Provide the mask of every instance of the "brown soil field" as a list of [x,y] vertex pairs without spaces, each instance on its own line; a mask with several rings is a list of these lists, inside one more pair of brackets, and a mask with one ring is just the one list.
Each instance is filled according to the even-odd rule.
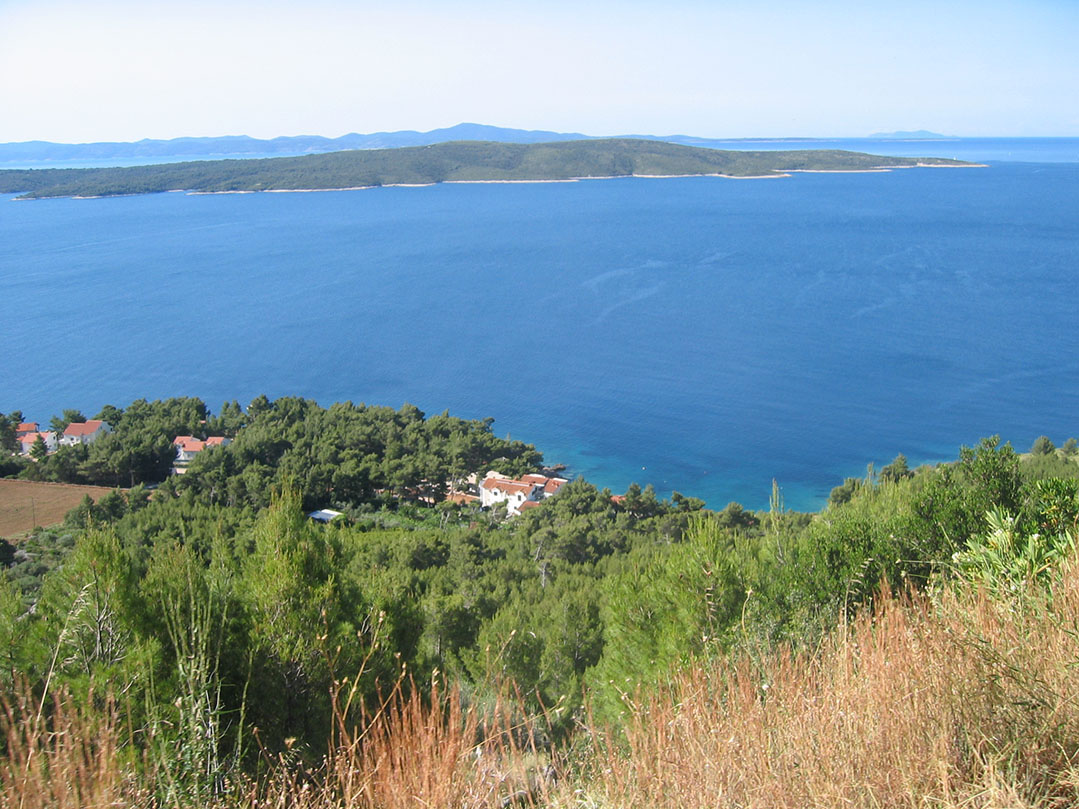
[[67,512],[78,505],[87,493],[95,502],[112,489],[105,487],[0,479],[0,537],[10,537],[30,531],[36,526],[48,526],[61,522]]

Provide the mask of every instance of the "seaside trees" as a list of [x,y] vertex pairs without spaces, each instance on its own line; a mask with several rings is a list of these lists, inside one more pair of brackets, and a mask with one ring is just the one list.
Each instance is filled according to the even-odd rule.
[[1046,435],[1041,435],[1034,441],[1030,451],[1034,455],[1048,455],[1054,453],[1056,448],[1052,441]]
[[[430,417],[409,403],[397,410],[342,402],[323,409],[312,401],[288,396],[272,401],[261,395],[243,411],[236,402],[226,403],[220,416],[211,416],[201,399],[177,398],[155,401],[138,400],[122,409],[109,404],[99,414],[113,429],[90,445],[64,446],[23,473],[32,479],[114,486],[162,482],[168,479],[177,453],[172,442],[177,435],[225,435],[236,439],[229,447],[200,452],[182,479],[168,481],[175,491],[191,491],[211,502],[265,508],[275,487],[296,486],[306,507],[361,507],[382,497],[438,503],[454,483],[461,483],[467,475],[491,468],[514,476],[539,469],[543,456],[531,445],[494,436],[490,420],[465,420],[443,413]],[[69,409],[52,421],[59,429],[84,416]]]
[[1019,510],[1022,483],[1019,458],[1009,443],[1001,444],[999,436],[982,439],[976,447],[961,447],[958,463],[938,466],[926,475],[914,503],[914,522],[911,533],[919,539],[915,559],[936,560],[950,557],[967,539],[981,533],[986,513],[997,507],[1013,513]]
[[23,417],[21,411],[14,411],[7,415],[0,413],[0,452],[13,453],[17,452],[19,447],[16,433],[17,427],[22,421]]
[[212,500],[265,507],[273,488],[291,484],[299,489],[305,509],[329,506],[355,507],[374,502],[382,493],[399,499],[438,502],[444,498],[448,483],[492,467],[511,475],[537,470],[543,458],[531,445],[497,438],[491,430],[491,421],[463,420],[444,413],[429,417],[409,403],[397,410],[342,401],[323,409],[312,401],[286,397],[273,401],[260,397],[248,407],[245,426],[227,448],[197,456],[176,486],[181,490],[192,490]]
[[50,428],[58,437],[62,435],[68,426],[73,423],[83,423],[88,420],[78,409],[64,409],[61,416],[53,416],[50,422]]
[[[154,483],[164,480],[168,475],[175,457],[174,437],[182,434],[201,433],[207,412],[205,406],[200,400],[192,398],[175,398],[157,401],[136,400],[124,410],[107,404],[98,415],[99,419],[107,422],[112,429],[89,445],[61,446],[58,450],[26,470],[25,476],[39,480],[98,485],[131,487],[141,483]],[[68,409],[60,416],[54,416],[50,426],[60,434],[70,423],[85,422],[86,418],[79,411]]]

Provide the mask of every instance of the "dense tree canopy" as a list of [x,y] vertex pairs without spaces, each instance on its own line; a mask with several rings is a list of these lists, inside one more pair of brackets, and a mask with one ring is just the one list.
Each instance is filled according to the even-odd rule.
[[[246,408],[230,402],[215,417],[195,398],[136,403],[100,411],[113,431],[90,446],[68,448],[28,463],[25,474],[128,486],[70,512],[65,526],[0,546],[0,681],[24,678],[36,694],[60,685],[82,695],[120,690],[131,728],[154,728],[155,735],[136,735],[148,756],[183,749],[175,770],[199,790],[231,761],[252,764],[251,727],[266,750],[316,757],[333,721],[331,694],[345,682],[363,704],[406,671],[421,690],[437,670],[480,701],[513,687],[554,737],[572,732],[588,698],[595,714],[617,722],[628,699],[663,682],[672,666],[763,644],[813,645],[829,627],[875,599],[881,587],[923,589],[960,576],[1005,589],[1030,578],[1047,576],[1075,541],[1079,509],[1079,464],[1062,450],[1022,457],[995,437],[961,449],[957,462],[910,470],[902,454],[881,470],[840,486],[817,515],[788,512],[777,492],[769,512],[751,512],[734,503],[714,512],[692,497],[659,498],[651,487],[632,486],[620,497],[576,479],[550,499],[512,519],[444,498],[449,488],[490,467],[513,475],[537,469],[543,460],[533,446],[494,437],[490,423],[345,402],[323,408],[306,399],[259,397]],[[230,436],[232,444],[204,450],[185,470],[153,490],[138,481],[158,482],[173,463],[175,434]],[[346,517],[325,526],[303,516],[312,507],[339,506]]]

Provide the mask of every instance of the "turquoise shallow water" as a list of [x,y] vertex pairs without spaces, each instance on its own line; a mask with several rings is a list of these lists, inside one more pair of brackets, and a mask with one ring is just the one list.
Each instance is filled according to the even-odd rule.
[[88,412],[141,397],[200,395],[214,410],[227,398],[246,402],[260,393],[420,407],[470,417],[494,416],[496,432],[527,440],[597,484],[621,491],[633,480],[705,498],[716,507],[735,499],[750,507],[765,507],[774,476],[791,507],[817,508],[837,482],[903,452],[914,462],[953,458],[959,445],[998,432],[1024,450],[1042,432],[1059,441],[1078,432],[1079,360],[1075,299],[1079,246],[1079,164],[1025,162],[962,170],[915,169],[882,174],[809,174],[781,180],[627,179],[560,184],[462,185],[300,194],[166,195],[96,200],[0,201],[0,292],[7,312],[0,322],[0,409],[43,421],[68,406]]

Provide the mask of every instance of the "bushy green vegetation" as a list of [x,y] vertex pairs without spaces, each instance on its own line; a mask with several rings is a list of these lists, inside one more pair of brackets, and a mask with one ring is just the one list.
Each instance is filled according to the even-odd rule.
[[0,193],[21,193],[27,198],[140,194],[179,190],[210,192],[352,188],[399,184],[425,184],[451,181],[510,180],[562,180],[582,177],[661,176],[693,175],[766,176],[793,170],[859,170],[920,165],[964,165],[960,160],[890,157],[836,150],[765,151],[761,152],[716,150],[643,139],[602,139],[528,144],[461,141],[417,147],[345,151],[299,157],[246,160],[203,161],[119,168],[13,170],[0,172]]
[[[901,455],[881,470],[837,487],[828,506],[815,515],[786,511],[776,488],[769,511],[751,512],[734,503],[717,512],[678,494],[667,501],[636,485],[617,499],[580,479],[565,485],[555,497],[511,520],[445,499],[448,489],[491,467],[510,475],[536,470],[543,459],[530,445],[496,439],[487,423],[346,403],[324,408],[303,399],[259,399],[244,409],[231,402],[215,417],[197,400],[169,400],[101,411],[115,430],[71,461],[32,461],[23,475],[63,470],[147,482],[168,465],[159,434],[229,435],[232,444],[207,450],[153,491],[140,484],[74,510],[65,527],[0,547],[0,676],[6,689],[25,689],[40,718],[55,694],[90,717],[110,694],[110,714],[127,735],[119,745],[159,801],[196,805],[255,776],[263,766],[319,767],[329,739],[354,738],[355,728],[342,721],[342,698],[373,722],[395,682],[397,699],[433,699],[433,683],[446,682],[481,727],[485,710],[511,693],[530,745],[580,745],[582,723],[608,723],[615,739],[642,721],[641,705],[660,704],[682,675],[783,654],[812,655],[831,632],[880,608],[890,591],[933,599],[962,581],[999,600],[1051,585],[1075,548],[1079,515],[1079,463],[1064,449],[1022,456],[995,437],[962,449],[957,462],[912,470]],[[336,505],[346,516],[325,526],[306,519],[305,510]]]
[[[492,420],[463,420],[444,413],[429,418],[411,404],[398,409],[338,403],[324,409],[309,400],[285,397],[272,401],[260,395],[245,409],[235,402],[226,403],[218,415],[211,414],[199,398],[179,398],[150,402],[141,399],[122,409],[108,404],[96,417],[111,426],[107,434],[88,445],[63,446],[37,463],[16,464],[15,469],[24,479],[125,487],[166,481],[170,492],[193,492],[201,502],[260,507],[267,505],[272,491],[287,486],[298,489],[309,509],[334,505],[357,508],[379,501],[420,500],[441,501],[449,483],[477,470],[493,468],[510,475],[538,469],[543,457],[531,445],[497,438],[491,431]],[[173,439],[180,435],[236,437],[229,447],[209,449],[199,454],[184,477],[168,479],[177,455]],[[84,414],[71,410],[53,419],[50,428],[60,433],[71,421],[86,421]]]

